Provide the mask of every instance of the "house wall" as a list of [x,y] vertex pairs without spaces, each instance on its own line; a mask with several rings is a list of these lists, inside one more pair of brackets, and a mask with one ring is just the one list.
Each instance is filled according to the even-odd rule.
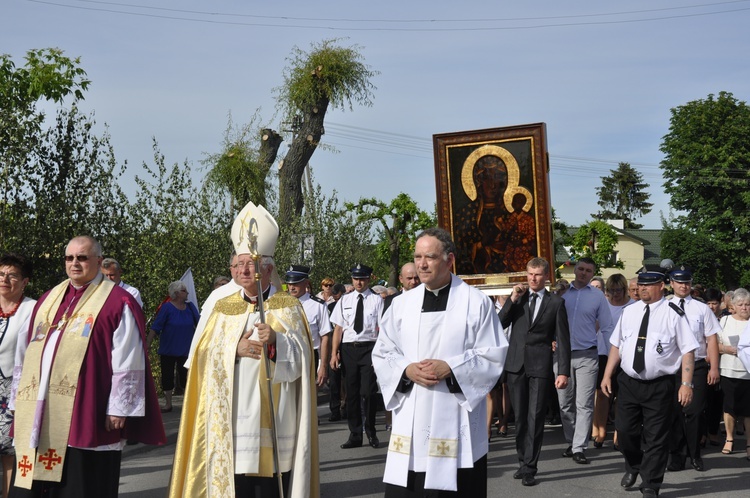
[[[629,279],[636,276],[636,271],[642,267],[644,258],[644,248],[641,243],[624,235],[619,235],[617,244],[614,249],[618,252],[618,260],[623,262],[624,269],[614,268],[602,268],[602,276],[605,280],[611,275],[617,273],[622,273],[625,277]],[[560,269],[561,277],[571,282],[574,278],[574,264]]]

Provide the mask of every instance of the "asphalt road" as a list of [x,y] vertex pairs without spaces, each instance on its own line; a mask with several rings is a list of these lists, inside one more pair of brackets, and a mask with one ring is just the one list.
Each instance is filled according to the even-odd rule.
[[[517,467],[512,425],[507,438],[493,437],[488,458],[488,496],[493,497],[505,496],[522,497],[594,497],[601,498],[613,496],[633,498],[640,495],[637,487],[624,491],[619,485],[624,469],[622,455],[612,449],[611,434],[603,449],[588,448],[589,465],[581,465],[560,456],[566,447],[561,427],[547,427],[537,478],[537,486],[526,488],[511,477]],[[384,489],[382,478],[385,462],[388,433],[384,429],[384,413],[378,413],[380,448],[374,449],[368,446],[343,451],[338,446],[348,438],[348,432],[345,421],[329,423],[327,405],[321,396],[318,412],[320,419],[320,450],[321,496],[327,498],[372,497],[382,496]],[[705,472],[697,472],[691,469],[678,472],[667,472],[660,497],[692,497],[697,496],[750,497],[750,463],[745,457],[746,436],[735,437],[735,448],[740,450],[731,455],[722,455],[719,447],[710,446],[704,450]],[[164,416],[169,443],[165,446],[157,448],[140,445],[125,448],[121,475],[120,496],[127,498],[153,498],[165,496],[173,455],[179,419],[179,404],[175,404],[175,411]]]

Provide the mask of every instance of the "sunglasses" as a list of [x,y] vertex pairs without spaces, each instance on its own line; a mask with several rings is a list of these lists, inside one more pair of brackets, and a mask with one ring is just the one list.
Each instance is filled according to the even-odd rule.
[[67,262],[72,262],[77,260],[79,262],[85,262],[89,260],[91,258],[87,255],[65,255],[63,259]]

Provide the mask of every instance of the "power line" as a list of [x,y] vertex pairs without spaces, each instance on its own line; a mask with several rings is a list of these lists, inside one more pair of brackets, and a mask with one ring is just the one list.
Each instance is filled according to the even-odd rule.
[[[27,0],[28,2],[74,9],[170,20],[226,25],[296,29],[319,29],[332,31],[381,32],[451,32],[521,30],[581,26],[638,23],[726,14],[750,10],[750,7],[704,12],[647,17],[636,19],[627,19],[567,22],[515,26],[431,27],[364,27],[321,25],[289,24],[198,18],[161,14],[154,14],[109,8],[82,6],[43,0]],[[406,20],[413,23],[419,22],[430,24],[440,23],[513,22],[523,21],[542,22],[550,20],[577,19],[596,17],[633,15],[668,10],[710,7],[731,3],[742,3],[750,0],[737,0],[733,2],[724,2],[646,11],[631,11],[627,12],[532,18],[502,19],[430,20]],[[137,9],[157,10],[182,14],[199,16],[271,19],[275,21],[316,22],[331,22],[338,23],[353,22],[352,20],[340,19],[299,18],[279,16],[256,16],[244,14],[229,14],[161,8],[131,4],[103,2],[96,2],[89,0],[85,2]],[[360,20],[356,22],[388,23],[405,22],[397,20]]]

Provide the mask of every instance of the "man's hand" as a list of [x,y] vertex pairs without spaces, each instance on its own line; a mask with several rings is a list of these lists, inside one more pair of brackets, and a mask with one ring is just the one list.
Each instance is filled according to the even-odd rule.
[[447,363],[441,360],[432,359],[428,359],[417,363],[410,364],[406,369],[406,376],[415,383],[424,387],[434,386],[440,381],[450,376],[451,370]]
[[260,343],[275,344],[276,340],[276,332],[266,323],[260,323],[255,326],[258,332],[258,336]]
[[120,430],[124,428],[126,418],[124,417],[115,416],[111,415],[107,415],[105,421],[105,428],[107,432],[114,430]]
[[321,362],[320,366],[317,373],[317,378],[316,383],[318,387],[322,387],[326,382],[328,378],[327,373],[327,365],[323,362]]
[[239,340],[237,348],[237,357],[243,357],[257,359],[261,359],[263,348],[263,343],[259,341],[251,339],[249,338],[252,334],[252,330],[245,332]]
[[554,384],[556,389],[564,389],[567,387],[568,383],[568,376],[562,375],[557,375],[556,379]]
[[678,400],[680,404],[684,407],[688,405],[692,402],[693,392],[692,388],[688,386],[682,385],[678,392]]
[[612,386],[611,377],[606,375],[604,375],[600,388],[601,387],[602,392],[608,397],[611,397],[612,393]]
[[511,301],[515,303],[526,293],[528,289],[528,285],[524,284],[517,284],[513,289],[513,291],[510,297]]
[[333,371],[337,371],[339,370],[340,360],[340,352],[337,350],[332,352],[330,363],[330,366]]

